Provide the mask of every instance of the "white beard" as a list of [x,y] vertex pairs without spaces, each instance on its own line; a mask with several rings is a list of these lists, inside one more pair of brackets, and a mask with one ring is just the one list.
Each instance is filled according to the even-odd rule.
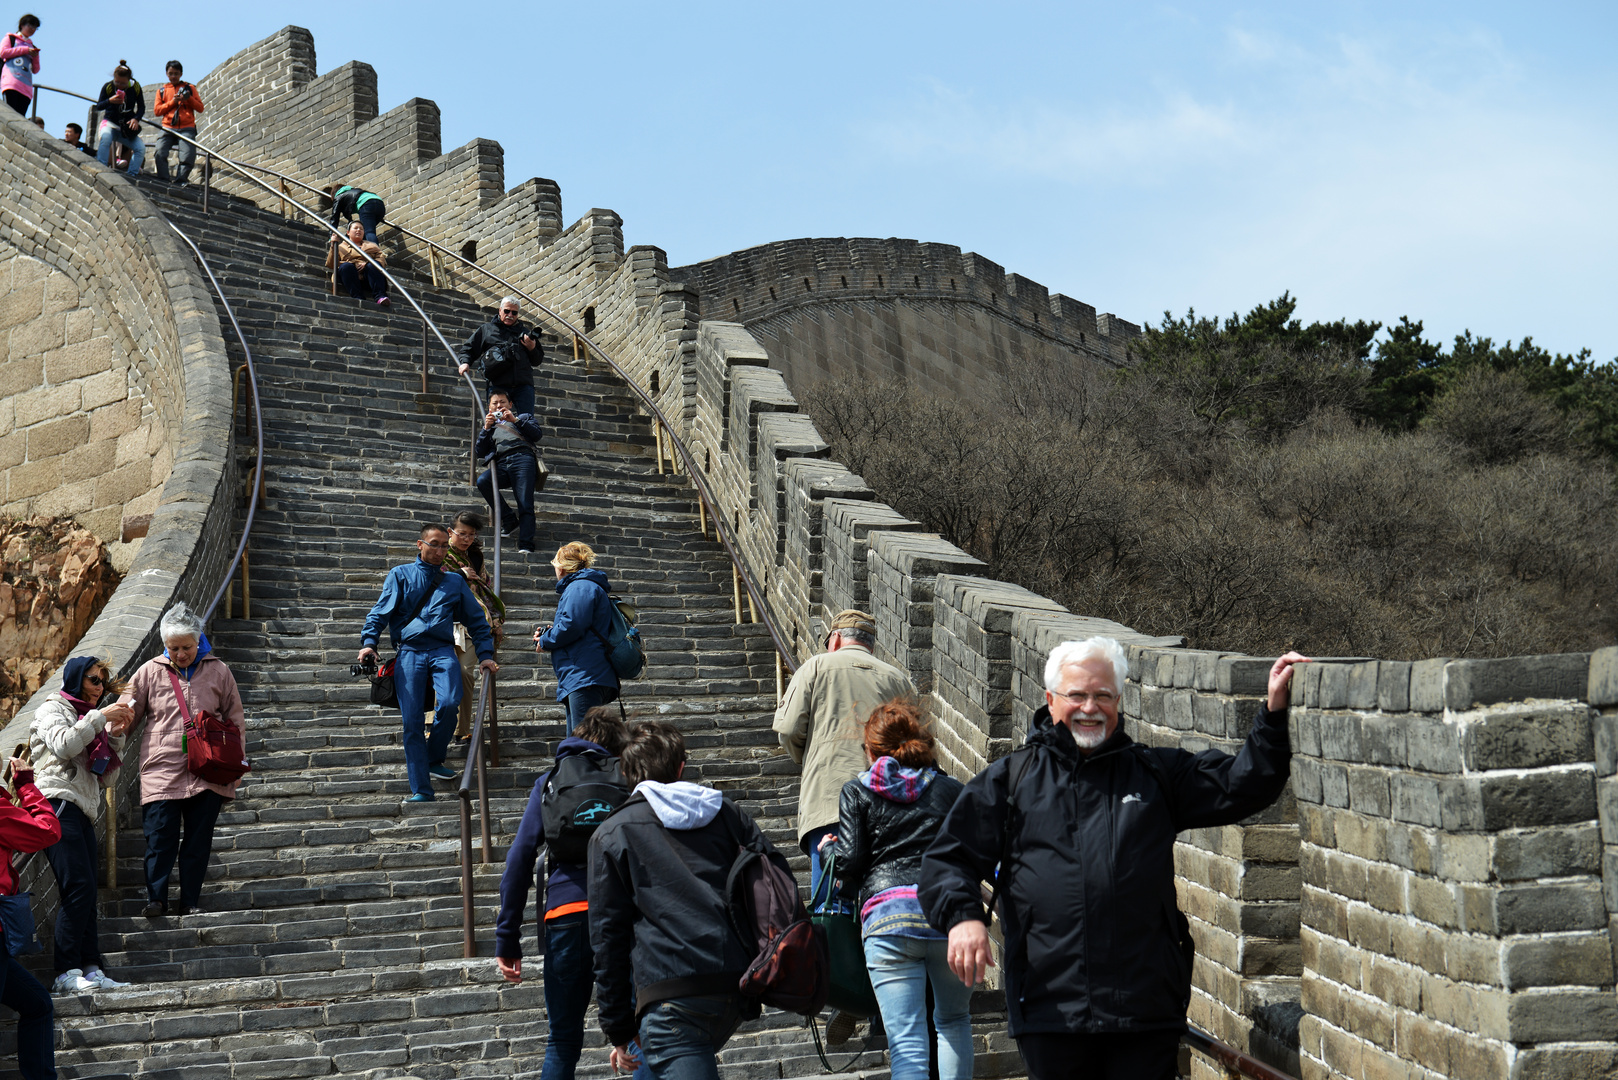
[[1084,728],[1075,723],[1070,725],[1070,730],[1077,745],[1082,749],[1089,750],[1098,747],[1106,740],[1107,734],[1105,725],[1092,729]]

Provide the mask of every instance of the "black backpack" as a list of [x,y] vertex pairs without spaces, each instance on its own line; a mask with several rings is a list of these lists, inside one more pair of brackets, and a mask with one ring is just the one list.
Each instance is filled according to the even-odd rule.
[[619,759],[600,752],[586,751],[561,758],[551,772],[541,792],[541,810],[546,844],[552,861],[577,865],[587,862],[588,841],[601,823],[630,797],[631,789],[621,773]]

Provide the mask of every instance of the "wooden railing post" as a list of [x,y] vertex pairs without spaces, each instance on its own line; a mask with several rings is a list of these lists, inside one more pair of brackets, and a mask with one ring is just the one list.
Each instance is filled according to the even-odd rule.
[[117,889],[117,793],[115,784],[106,789],[105,794],[106,807],[105,850],[105,883],[109,892]]

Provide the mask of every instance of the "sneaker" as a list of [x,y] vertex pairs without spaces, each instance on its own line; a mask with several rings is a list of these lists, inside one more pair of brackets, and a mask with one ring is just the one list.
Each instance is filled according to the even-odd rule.
[[429,773],[433,778],[441,780],[453,780],[457,778],[458,774],[443,764],[429,766]]
[[391,306],[391,303],[389,299],[386,295],[384,295],[377,297],[376,304],[380,307],[386,308]]
[[534,549],[527,547],[518,547],[518,554],[534,554]]
[[106,974],[101,968],[92,966],[85,970],[83,978],[92,983],[100,990],[114,990],[126,988],[132,984],[114,979]]
[[66,971],[57,976],[52,985],[52,994],[74,994],[92,992],[98,989],[97,983],[85,977],[81,969],[75,968]]
[[411,803],[423,803],[436,801],[435,796],[431,794],[416,793],[407,798],[404,802]]
[[157,918],[165,916],[167,912],[166,904],[158,901],[151,901],[146,904],[142,910],[142,915],[147,918]]
[[853,1034],[858,1023],[858,1018],[846,1012],[838,1011],[827,1024],[825,1030],[826,1044],[830,1047],[838,1047],[846,1043]]

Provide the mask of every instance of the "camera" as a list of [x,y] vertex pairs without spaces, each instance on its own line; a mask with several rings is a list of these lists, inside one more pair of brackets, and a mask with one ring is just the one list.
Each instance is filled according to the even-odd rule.
[[191,90],[189,86],[181,86],[177,92],[177,97],[181,99],[189,98],[191,94]]
[[371,676],[376,674],[377,668],[375,661],[369,661],[363,664],[350,664],[351,677]]

